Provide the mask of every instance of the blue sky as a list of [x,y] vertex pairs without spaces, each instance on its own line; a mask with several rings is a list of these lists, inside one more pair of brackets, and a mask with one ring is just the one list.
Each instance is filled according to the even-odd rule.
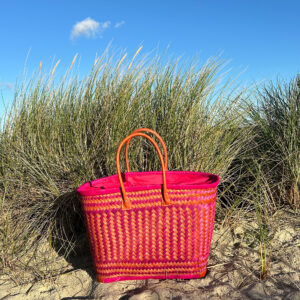
[[26,67],[29,74],[38,67],[40,61],[49,68],[56,60],[61,59],[59,67],[63,72],[77,52],[80,58],[79,73],[83,75],[88,72],[97,54],[101,54],[111,41],[113,49],[126,49],[129,54],[134,53],[142,44],[144,54],[158,47],[162,52],[169,46],[168,53],[173,56],[182,56],[187,59],[197,55],[203,62],[210,57],[222,53],[222,58],[230,61],[229,65],[234,75],[246,69],[239,80],[246,83],[264,80],[274,79],[278,76],[288,79],[300,72],[300,0],[187,0],[183,1],[155,0],[148,1],[124,0],[111,1],[29,0],[7,0],[0,3],[0,95],[4,100],[11,99],[16,79],[21,79],[27,55],[28,57]]

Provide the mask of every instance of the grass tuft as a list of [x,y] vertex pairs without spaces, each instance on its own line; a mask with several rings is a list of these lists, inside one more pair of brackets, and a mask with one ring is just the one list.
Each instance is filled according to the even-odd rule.
[[[165,62],[162,57],[140,57],[141,47],[131,58],[125,53],[111,55],[107,52],[96,59],[88,76],[82,79],[72,75],[72,70],[76,64],[77,54],[62,79],[56,78],[60,61],[47,74],[43,69],[42,62],[31,80],[21,82],[16,90],[12,108],[6,113],[0,133],[0,260],[2,268],[37,270],[35,274],[45,274],[36,269],[34,253],[39,241],[47,240],[48,244],[64,255],[78,251],[75,247],[79,237],[84,230],[80,206],[75,189],[84,182],[116,173],[115,154],[119,142],[138,127],[147,127],[155,130],[165,139],[169,158],[169,170],[192,170],[219,174],[222,182],[220,189],[221,204],[218,208],[218,213],[234,214],[237,209],[255,209],[260,226],[261,246],[262,278],[266,275],[267,261],[266,217],[284,201],[299,208],[300,151],[299,108],[300,93],[296,80],[288,84],[269,85],[259,90],[256,95],[257,103],[253,102],[253,94],[249,100],[249,92],[234,87],[234,81],[221,74],[224,64],[217,59],[211,59],[201,66],[196,63],[184,64],[177,60]],[[159,170],[159,161],[149,143],[137,138],[129,154],[132,170]],[[122,166],[125,171],[124,160]]]

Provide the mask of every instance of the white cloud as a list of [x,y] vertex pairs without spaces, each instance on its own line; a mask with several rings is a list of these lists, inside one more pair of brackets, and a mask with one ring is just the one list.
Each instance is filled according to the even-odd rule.
[[104,30],[110,27],[111,22],[109,21],[107,21],[103,23],[100,23],[100,27],[103,31]]
[[74,25],[72,29],[70,38],[73,39],[77,38],[81,36],[88,38],[102,37],[102,33],[107,29],[110,27],[111,23],[110,21],[103,22],[103,23],[95,21],[89,17],[82,21],[78,22]]
[[114,26],[114,28],[118,28],[125,24],[125,21],[120,21],[122,22],[117,22]]

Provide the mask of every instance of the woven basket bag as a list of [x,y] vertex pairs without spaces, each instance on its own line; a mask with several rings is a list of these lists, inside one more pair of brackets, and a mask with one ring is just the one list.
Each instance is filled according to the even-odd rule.
[[[101,282],[109,282],[125,280],[164,279],[180,279],[199,278],[205,276],[213,231],[216,202],[216,195],[219,179],[217,175],[199,172],[183,171],[167,171],[167,153],[165,144],[162,139],[154,130],[142,128],[135,131],[121,142],[117,151],[116,161],[117,165],[117,174],[88,182],[79,187],[77,191],[80,197],[85,217],[87,229],[97,280]],[[161,163],[161,171],[141,172],[130,172],[128,160],[128,149],[131,138],[141,136],[149,140],[156,149]],[[119,161],[121,149],[126,144],[125,152],[127,172],[121,174]],[[162,145],[164,152],[164,159],[156,142],[148,135],[143,132],[149,132],[155,135]]]

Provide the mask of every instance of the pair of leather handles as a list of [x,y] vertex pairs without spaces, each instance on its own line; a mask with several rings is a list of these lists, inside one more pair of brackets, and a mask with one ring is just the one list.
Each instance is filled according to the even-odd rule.
[[[146,138],[152,143],[156,150],[158,154],[160,160],[162,172],[163,182],[163,200],[162,205],[171,205],[170,199],[167,192],[166,175],[168,159],[167,156],[167,150],[164,142],[160,135],[152,129],[145,128],[141,128],[134,131],[121,142],[118,148],[116,158],[117,172],[120,184],[122,194],[123,198],[123,204],[122,209],[131,209],[131,203],[127,196],[123,181],[121,174],[120,165],[120,154],[121,150],[126,142],[125,154],[127,171],[130,172],[128,157],[128,152],[129,146],[131,139],[137,136],[141,136]],[[158,139],[162,145],[164,152],[165,160],[164,160],[161,152],[156,142],[148,135],[142,132],[149,132],[155,135]]]

